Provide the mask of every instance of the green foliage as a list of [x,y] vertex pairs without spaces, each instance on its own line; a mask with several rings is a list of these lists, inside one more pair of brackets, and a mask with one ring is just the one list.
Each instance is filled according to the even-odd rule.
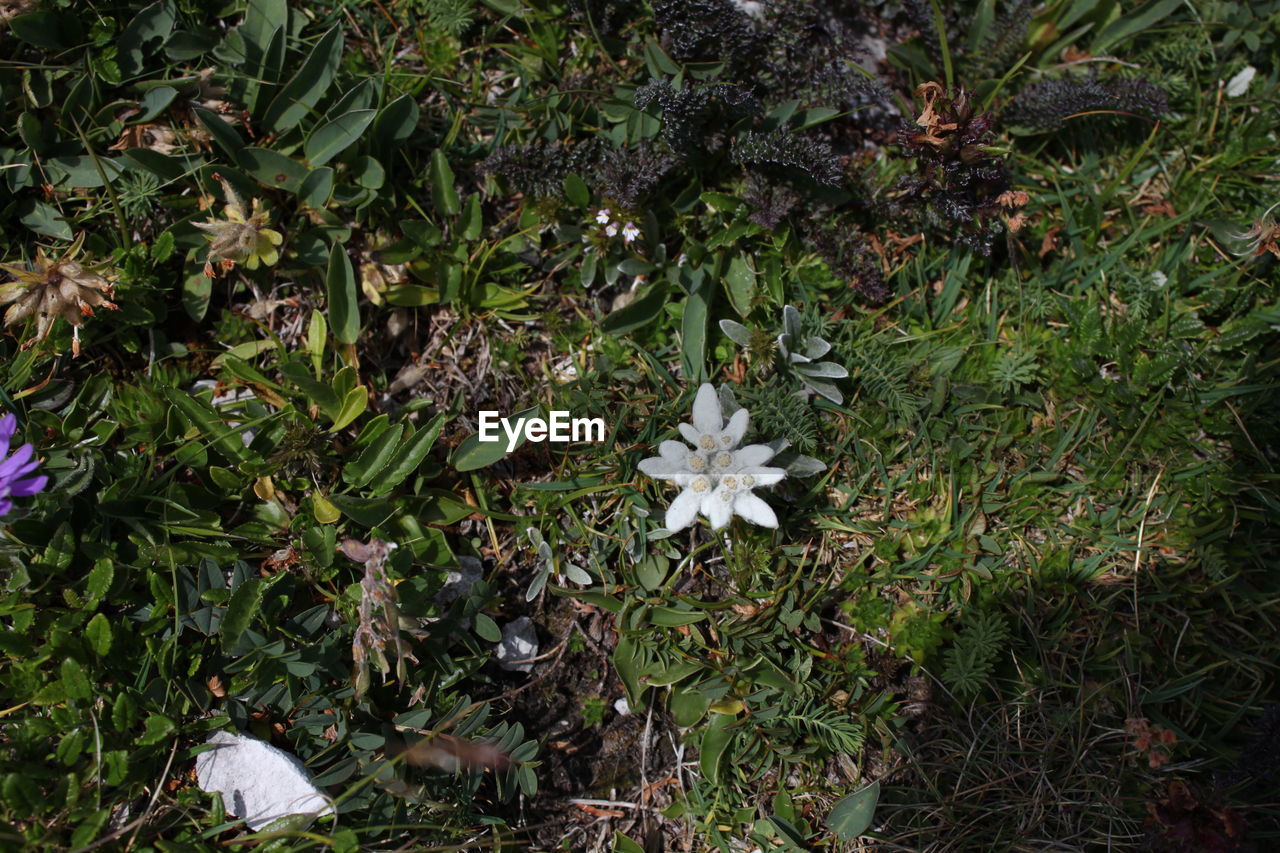
[[973,611],[967,615],[958,632],[954,645],[947,649],[945,656],[946,665],[943,674],[944,680],[960,699],[971,699],[988,683],[995,665],[1005,651],[1008,638],[1008,627],[1002,615],[992,611]]
[[[710,850],[815,849],[876,842],[983,851],[1043,837],[1093,847],[1178,834],[1163,785],[1193,779],[1180,763],[1158,771],[1122,733],[1133,718],[1176,732],[1178,755],[1240,782],[1196,815],[1245,814],[1259,845],[1277,832],[1263,761],[1236,761],[1280,683],[1272,648],[1276,578],[1276,236],[1263,176],[1275,173],[1276,3],[1086,2],[732,3],[720,0],[557,4],[424,0],[388,5],[53,0],[0,8],[0,262],[21,272],[83,240],[83,260],[110,275],[117,311],[14,321],[0,338],[0,412],[13,412],[51,482],[0,522],[0,822],[7,842],[34,848],[205,846],[241,842],[225,804],[184,783],[199,745],[216,729],[247,730],[298,756],[339,804],[340,820],[272,841],[286,847],[553,846],[601,818],[569,804],[602,796],[645,804],[645,826],[591,825],[607,849],[636,850],[641,830]],[[789,477],[762,494],[780,526],[659,532],[675,488],[635,470],[678,430],[701,379],[719,386],[724,412],[750,411],[750,442],[772,442]],[[606,422],[603,443],[480,442],[478,411],[516,418],[561,410]],[[274,264],[214,249],[205,233],[235,195],[253,228],[283,235]],[[543,643],[531,677],[489,663],[505,624],[529,615]],[[620,772],[586,779],[619,741]],[[1222,89],[1248,64],[1258,73],[1242,96]],[[359,549],[395,543],[375,567]]]

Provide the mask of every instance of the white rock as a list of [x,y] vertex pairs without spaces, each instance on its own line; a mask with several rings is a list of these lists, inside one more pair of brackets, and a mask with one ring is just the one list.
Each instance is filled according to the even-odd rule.
[[196,773],[200,788],[207,792],[220,792],[227,813],[244,820],[252,830],[259,830],[279,818],[294,815],[318,816],[332,813],[331,800],[311,783],[311,775],[298,758],[252,736],[226,732],[216,732],[207,740],[214,748],[196,756]]
[[631,712],[626,696],[618,698],[613,705],[616,712],[621,716],[629,715]]
[[532,622],[528,617],[521,616],[504,626],[502,639],[497,650],[497,659],[502,667],[509,671],[530,672],[533,668],[533,662],[516,663],[518,661],[526,661],[537,656],[539,648],[536,631]]

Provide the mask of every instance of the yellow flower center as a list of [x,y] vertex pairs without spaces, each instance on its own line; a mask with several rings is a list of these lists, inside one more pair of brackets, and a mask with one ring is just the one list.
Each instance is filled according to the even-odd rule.
[[739,486],[738,480],[735,476],[730,475],[723,477],[721,482],[727,491],[736,491]]
[[720,468],[728,468],[733,462],[734,458],[732,454],[726,451],[722,451],[714,458],[715,465]]
[[705,477],[698,477],[691,482],[690,486],[697,494],[705,493],[710,487],[710,481]]
[[689,469],[696,473],[700,473],[706,469],[707,463],[705,457],[699,454],[692,454],[687,457],[687,462]]
[[699,442],[702,449],[709,451],[716,449],[716,441],[712,436],[704,434],[700,437]]
[[742,486],[747,489],[750,489],[754,487],[756,481],[753,475],[744,475],[742,479]]

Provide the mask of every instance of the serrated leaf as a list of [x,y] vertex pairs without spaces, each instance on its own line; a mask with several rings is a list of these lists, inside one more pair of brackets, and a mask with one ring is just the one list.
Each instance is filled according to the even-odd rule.
[[177,730],[174,722],[162,715],[152,714],[147,719],[144,725],[144,733],[137,739],[137,744],[144,746],[158,743],[170,737]]
[[85,625],[84,636],[92,651],[99,656],[104,656],[109,653],[112,643],[112,635],[110,622],[104,614],[98,613]]
[[343,36],[341,27],[334,27],[323,35],[298,71],[281,90],[267,109],[262,124],[268,131],[279,134],[295,127],[315,106],[328,89],[338,70],[342,54]]
[[81,664],[73,658],[63,658],[60,667],[61,685],[67,696],[74,699],[90,700],[92,696],[92,686]]
[[86,588],[86,594],[91,603],[95,604],[105,596],[110,588],[114,579],[114,562],[108,558],[100,558],[95,563],[88,576]]
[[861,790],[845,797],[835,804],[828,816],[827,824],[836,837],[844,841],[855,841],[865,832],[872,822],[880,791],[879,782],[875,781]]
[[357,282],[351,262],[343,247],[335,244],[330,253],[326,277],[329,324],[335,339],[344,344],[353,344],[358,340],[360,328],[360,319],[357,301],[358,297]]

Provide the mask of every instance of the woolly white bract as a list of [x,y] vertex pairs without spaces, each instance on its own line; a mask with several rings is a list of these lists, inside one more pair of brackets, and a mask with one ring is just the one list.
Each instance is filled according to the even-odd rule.
[[759,444],[739,447],[748,427],[750,413],[740,408],[725,422],[720,402],[713,385],[704,382],[696,396],[692,413],[692,424],[678,424],[679,431],[692,448],[678,441],[664,441],[658,447],[659,456],[642,459],[639,470],[652,478],[671,481],[683,489],[667,509],[665,525],[668,530],[678,531],[694,523],[699,512],[708,518],[713,529],[722,529],[736,515],[758,525],[774,528],[778,526],[777,517],[769,505],[753,493],[753,488],[774,485],[786,476],[784,469],[766,466],[776,453],[772,448]]

